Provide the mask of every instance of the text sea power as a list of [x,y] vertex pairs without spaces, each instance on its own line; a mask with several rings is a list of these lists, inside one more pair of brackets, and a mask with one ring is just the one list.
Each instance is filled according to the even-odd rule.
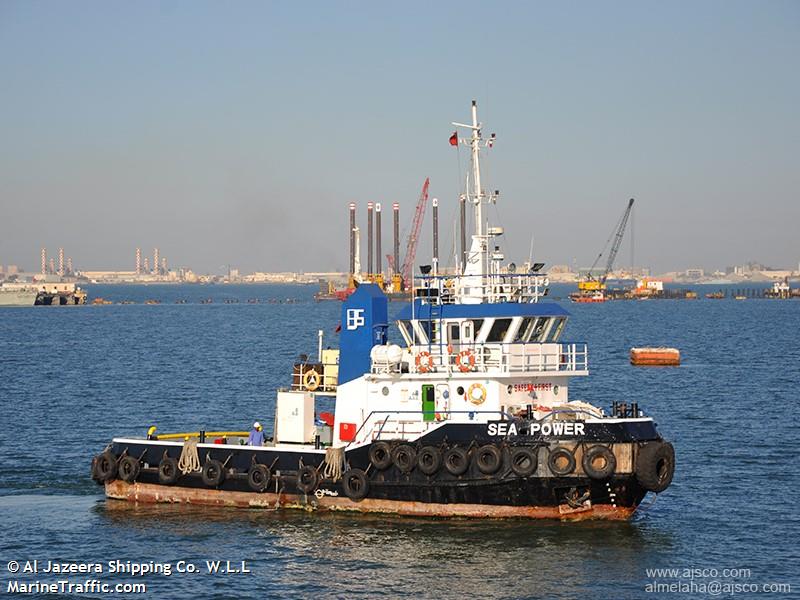
[[[530,425],[530,435],[559,436],[580,436],[585,435],[585,424],[582,422],[573,422],[534,423]],[[512,422],[494,422],[487,425],[487,434],[493,436],[514,436],[518,435],[516,424]]]

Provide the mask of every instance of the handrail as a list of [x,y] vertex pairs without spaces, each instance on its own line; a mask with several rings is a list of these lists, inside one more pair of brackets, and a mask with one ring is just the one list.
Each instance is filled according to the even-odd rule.
[[508,302],[525,303],[536,302],[547,294],[549,279],[546,274],[536,273],[482,273],[480,274],[422,275],[415,278],[421,282],[420,286],[415,285],[415,297],[434,305],[454,303],[460,298],[467,297],[473,298],[479,297],[489,302]]
[[242,436],[242,437],[250,435],[248,431],[207,431],[199,432],[172,433],[162,434],[156,434],[152,435],[152,439],[157,440],[183,439],[190,438],[199,438],[201,434],[207,437],[224,437],[228,436],[233,437]]
[[451,415],[456,414],[464,414],[471,415],[469,419],[473,419],[472,415],[481,414],[498,414],[505,419],[513,420],[515,417],[506,411],[500,410],[490,410],[482,411],[478,410],[444,411],[427,411],[421,410],[417,411],[411,410],[396,410],[392,411],[371,411],[360,425],[351,441],[346,444],[345,449],[357,441],[362,430],[371,420],[374,415],[380,415],[385,414],[387,415],[379,431],[379,435],[383,431],[383,427],[386,423],[390,415],[414,414],[423,415],[427,413],[434,412],[441,414]]
[[[457,343],[453,346],[441,344],[417,344],[407,348],[411,355],[407,360],[410,373],[436,372],[449,374],[460,370],[464,372],[489,372],[497,370],[502,373],[524,373],[569,372],[586,371],[588,367],[588,345],[584,343],[538,342],[473,342],[469,343]],[[372,361],[370,371],[374,374],[400,372],[401,364],[385,361]],[[470,351],[469,368],[465,371],[457,361],[459,352]],[[426,353],[426,361],[431,361],[421,371],[415,360],[422,352]]]

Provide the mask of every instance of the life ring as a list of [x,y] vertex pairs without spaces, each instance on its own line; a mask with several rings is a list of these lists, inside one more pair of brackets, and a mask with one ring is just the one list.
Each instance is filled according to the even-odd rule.
[[597,480],[607,479],[614,474],[616,467],[616,460],[615,456],[611,450],[605,446],[599,445],[595,445],[585,450],[581,463],[584,471],[589,478]]
[[424,373],[430,372],[433,368],[433,359],[430,353],[426,351],[422,351],[417,354],[415,360],[415,364],[419,373]]
[[[477,382],[472,384],[469,388],[467,393],[467,397],[472,404],[477,405],[481,405],[486,399],[486,390],[484,386]],[[476,396],[476,390],[479,393]]]
[[635,473],[637,481],[644,489],[657,493],[664,491],[670,484],[674,475],[675,463],[675,457],[674,448],[671,443],[660,441],[646,442],[639,450],[636,460]]
[[456,357],[456,364],[461,372],[468,372],[474,370],[475,364],[475,355],[471,350],[467,349],[459,352]]
[[303,384],[307,391],[315,391],[319,387],[320,381],[320,377],[316,370],[312,368],[312,369],[304,373],[303,378]]
[[342,476],[343,489],[348,498],[354,501],[359,501],[366,497],[369,491],[369,481],[364,471],[359,469],[348,469]]

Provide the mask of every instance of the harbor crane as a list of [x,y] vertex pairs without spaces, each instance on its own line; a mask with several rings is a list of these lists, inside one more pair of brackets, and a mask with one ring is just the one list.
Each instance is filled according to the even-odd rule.
[[392,255],[387,254],[387,259],[391,268],[394,272],[392,279],[392,287],[394,291],[400,291],[409,288],[411,284],[413,267],[417,248],[419,235],[421,228],[429,195],[429,178],[426,178],[424,182],[420,196],[417,203],[411,228],[408,236],[405,255],[402,265],[399,270],[397,269]]
[[619,250],[627,223],[635,200],[631,198],[628,203],[626,208],[612,235],[613,241],[609,252],[604,271],[600,276],[596,278],[593,273],[596,266],[601,259],[605,250],[612,238],[607,241],[605,246],[593,263],[585,280],[579,282],[578,287],[580,292],[587,293],[595,292],[604,290],[606,281],[613,267],[614,261]]

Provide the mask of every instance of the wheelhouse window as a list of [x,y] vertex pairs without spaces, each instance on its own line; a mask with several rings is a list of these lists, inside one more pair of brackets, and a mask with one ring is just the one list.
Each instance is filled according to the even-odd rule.
[[410,322],[406,320],[405,321],[401,320],[402,321],[398,321],[398,328],[407,346],[413,345],[413,335],[412,337]]
[[532,317],[526,317],[522,319],[514,337],[513,342],[527,342],[530,338],[530,334],[532,330],[532,323],[535,319]]
[[473,339],[477,339],[481,331],[484,321],[484,319],[473,319],[471,322],[473,326]]
[[501,319],[496,319],[491,328],[487,337],[487,342],[502,342],[506,335],[511,324],[512,318],[503,318]]
[[545,317],[538,317],[533,320],[530,326],[531,331],[528,337],[528,341],[537,342],[541,342],[545,341],[542,338],[547,326],[549,319]]
[[439,337],[439,330],[440,320],[420,320],[419,323],[427,339],[431,343],[438,343],[440,338]]
[[555,342],[559,339],[566,321],[564,317],[554,319],[554,322],[548,334],[548,342]]

